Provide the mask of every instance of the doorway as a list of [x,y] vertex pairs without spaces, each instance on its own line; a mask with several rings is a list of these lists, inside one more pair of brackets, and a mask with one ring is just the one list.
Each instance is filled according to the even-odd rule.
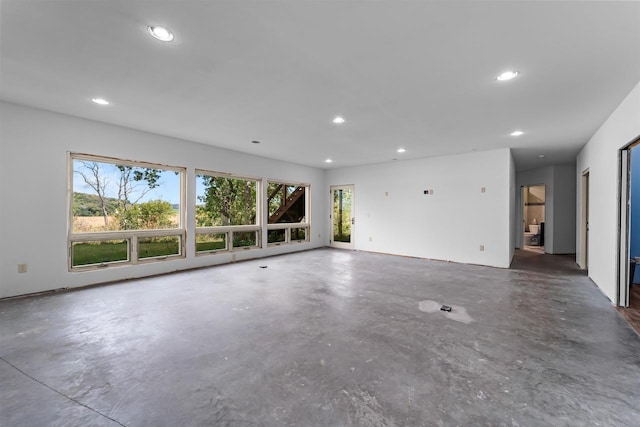
[[588,271],[589,230],[589,170],[587,169],[582,173],[581,186],[581,224],[580,228],[581,238],[579,266],[580,268]]
[[354,205],[354,185],[342,185],[340,186],[331,186],[331,201],[332,210],[330,214],[332,221],[332,230],[330,246],[343,249],[354,249],[354,240],[353,240],[355,224]]
[[636,265],[640,263],[640,137],[626,147],[620,150],[620,161],[619,198],[620,202],[619,211],[619,245],[620,249],[618,260],[618,297],[617,306],[632,308],[640,310],[640,285],[634,284],[640,282],[640,266]]
[[528,251],[544,253],[545,217],[545,197],[546,189],[545,185],[522,186],[522,216],[523,220],[522,237],[522,249]]

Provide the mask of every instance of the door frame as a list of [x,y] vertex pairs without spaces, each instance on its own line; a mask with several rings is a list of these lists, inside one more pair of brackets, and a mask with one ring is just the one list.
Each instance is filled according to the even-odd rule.
[[581,175],[581,206],[580,235],[580,257],[578,263],[580,268],[588,271],[588,261],[589,239],[589,168],[586,168]]
[[[546,226],[547,204],[547,185],[543,183],[541,184],[527,184],[521,186],[520,202],[521,217],[522,221],[520,231],[520,249],[524,251],[524,235],[526,226],[525,211],[525,189],[532,187],[544,187],[544,204],[544,215],[539,224],[544,222]],[[545,245],[542,245],[543,249],[545,248]],[[546,228],[545,230],[544,230],[546,235]]]
[[[352,184],[346,184],[344,185],[332,185],[329,192],[330,198],[330,204],[329,202],[330,212],[329,214],[330,218],[330,247],[342,249],[355,250],[354,232],[355,228],[355,186]],[[334,190],[340,190],[349,189],[351,190],[351,226],[350,241],[349,243],[343,242],[337,242],[333,240],[334,219],[333,216],[333,198]]]
[[630,295],[629,282],[630,267],[629,263],[630,255],[630,214],[631,196],[630,192],[631,182],[631,149],[640,144],[640,135],[618,151],[619,168],[618,181],[618,240],[617,267],[617,296],[616,305],[623,307],[628,307]]
[[629,274],[629,265],[628,261],[629,257],[630,225],[629,217],[630,211],[630,197],[629,193],[630,185],[630,145],[618,151],[619,167],[618,216],[618,239],[619,249],[617,257],[618,271],[618,288],[616,305],[624,307],[628,307],[629,303],[629,288],[628,284]]

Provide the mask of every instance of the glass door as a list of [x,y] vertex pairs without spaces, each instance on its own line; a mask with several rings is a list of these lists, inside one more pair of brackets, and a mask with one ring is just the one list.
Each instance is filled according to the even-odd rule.
[[344,185],[342,186],[331,186],[332,209],[331,213],[332,223],[332,235],[330,245],[333,247],[347,249],[354,249],[353,233],[355,224],[354,209],[354,185]]

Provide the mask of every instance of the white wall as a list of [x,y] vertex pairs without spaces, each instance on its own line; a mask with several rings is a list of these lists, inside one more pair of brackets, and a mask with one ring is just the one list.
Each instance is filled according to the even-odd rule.
[[[577,170],[574,178],[578,188],[578,207],[582,204],[581,185],[581,175],[584,170],[589,169],[589,211],[588,268],[589,276],[612,301],[616,301],[617,285],[617,263],[616,259],[618,234],[618,204],[617,200],[619,167],[618,150],[626,146],[640,135],[640,82],[629,94],[583,148],[577,158]],[[580,259],[580,233],[577,232],[577,260]],[[576,216],[577,228],[580,223],[580,211]]]
[[553,226],[554,230],[553,249],[553,254],[572,254],[576,253],[576,186],[575,177],[576,169],[575,165],[567,165],[563,166],[554,166],[554,174],[553,187],[554,191],[553,204]]
[[[264,178],[307,183],[311,185],[311,241],[306,243],[247,251],[237,253],[238,260],[312,248],[323,246],[328,239],[327,206],[325,171],[317,169],[216,148],[209,146],[21,106],[0,102],[0,298],[66,287],[75,287],[228,262],[232,261],[230,253],[196,257],[193,245],[194,214],[187,202],[187,258],[133,266],[112,267],[102,270],[70,273],[67,268],[68,186],[67,152],[77,152],[184,167],[187,168],[187,200],[195,200],[195,168]],[[28,263],[28,272],[19,275],[16,268],[19,263]]]
[[576,190],[574,177],[576,168],[572,165],[556,165],[524,171],[517,173],[516,182],[517,186],[515,208],[516,206],[516,217],[515,228],[517,247],[522,247],[522,226],[523,222],[522,199],[522,186],[545,185],[545,233],[544,248],[546,253],[553,254],[572,254],[576,252],[575,243],[575,234]]
[[[352,233],[356,249],[361,250],[485,265],[507,268],[510,264],[512,251],[510,227],[511,221],[511,153],[509,148],[454,156],[402,161],[350,168],[334,169],[327,172],[328,185],[355,184],[355,226]],[[426,189],[433,189],[434,195],[422,194]],[[485,246],[484,253],[479,250],[480,244]],[[481,193],[481,187],[486,187],[486,193]]]

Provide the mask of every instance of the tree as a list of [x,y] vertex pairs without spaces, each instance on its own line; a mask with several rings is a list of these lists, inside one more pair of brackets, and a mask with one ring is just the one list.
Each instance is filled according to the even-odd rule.
[[[137,220],[138,212],[128,212],[134,210],[137,204],[152,190],[161,185],[160,181],[163,170],[158,169],[79,160],[74,160],[74,172],[80,176],[86,185],[90,187],[96,194],[100,202],[101,213],[104,218],[105,230],[109,227],[108,219],[111,214],[118,219],[120,229],[134,229],[138,227]],[[81,209],[74,204],[74,212]],[[108,198],[107,194],[115,195],[115,198]],[[112,209],[114,199],[116,207]]]
[[119,209],[126,211],[133,205],[137,204],[148,192],[160,185],[159,179],[161,171],[157,169],[144,168],[140,168],[129,166],[115,165],[120,172],[118,184],[117,198],[119,203]]
[[103,176],[100,164],[101,163],[95,162],[80,161],[80,163],[86,170],[84,171],[80,169],[73,171],[80,175],[85,183],[95,191],[101,203],[102,215],[104,219],[105,229],[108,225],[107,198],[105,194],[109,181],[107,177]]
[[152,200],[147,202],[132,205],[126,210],[117,212],[116,217],[118,219],[121,229],[125,230],[144,229],[155,229],[168,228],[173,225],[171,217],[174,213],[173,207],[169,202],[161,200]]
[[152,200],[138,205],[139,217],[139,222],[140,228],[149,229],[154,229],[167,228],[173,226],[171,218],[174,213],[173,207],[169,202],[160,200]]
[[254,224],[256,217],[256,183],[252,180],[204,175],[199,175],[205,188],[204,194],[197,198],[203,204],[198,206],[196,216],[197,226],[210,226],[243,225]]

